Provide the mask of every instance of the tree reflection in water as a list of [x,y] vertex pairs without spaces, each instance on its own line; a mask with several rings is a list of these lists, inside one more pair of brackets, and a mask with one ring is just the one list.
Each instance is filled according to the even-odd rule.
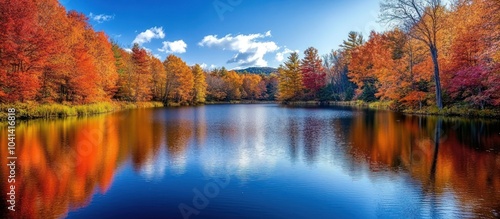
[[[428,216],[436,216],[435,209],[439,207],[440,200],[452,191],[461,206],[469,206],[475,214],[494,217],[495,211],[500,213],[500,139],[498,122],[452,118],[405,116],[388,112],[358,111],[334,118],[329,117],[330,109],[321,109],[313,113],[306,111],[287,116],[287,112],[300,109],[279,109],[283,115],[263,118],[252,117],[249,111],[237,114],[220,115],[208,114],[207,107],[162,110],[137,110],[85,118],[70,118],[62,120],[40,120],[21,122],[17,127],[17,151],[20,165],[17,171],[18,211],[15,218],[53,218],[64,217],[70,211],[87,206],[95,193],[105,194],[112,185],[117,170],[130,160],[134,170],[154,176],[166,168],[174,169],[177,174],[185,174],[189,156],[196,155],[206,172],[215,172],[221,164],[241,168],[233,174],[248,174],[248,167],[263,172],[273,168],[279,155],[293,163],[302,161],[312,165],[326,161],[332,165],[340,165],[353,175],[361,168],[368,167],[371,172],[385,171],[392,174],[408,173],[421,186]],[[6,126],[1,126],[0,131],[0,145],[7,145]],[[1,165],[0,178],[6,179],[7,165]],[[6,163],[6,150],[0,150],[0,163]],[[15,216],[2,209],[0,218],[9,218]],[[270,145],[271,138],[283,138],[278,145]],[[0,181],[1,192],[6,194],[6,181]],[[236,118],[239,122],[227,122],[232,118]],[[6,210],[6,204],[2,202],[1,207]],[[282,156],[279,151],[286,151]]]

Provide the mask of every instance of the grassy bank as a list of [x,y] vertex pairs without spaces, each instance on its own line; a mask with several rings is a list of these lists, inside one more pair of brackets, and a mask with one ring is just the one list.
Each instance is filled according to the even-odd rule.
[[298,106],[317,106],[321,105],[332,106],[345,106],[357,108],[367,108],[374,109],[387,110],[391,110],[391,102],[378,102],[368,103],[361,101],[295,101],[291,102],[284,103],[285,105]]
[[61,118],[75,116],[85,116],[106,113],[128,109],[161,107],[164,105],[160,102],[105,102],[82,105],[60,104],[56,103],[52,104],[40,104],[33,102],[29,102],[27,103],[0,104],[0,120],[5,120],[7,116],[7,109],[12,108],[16,109],[16,119],[24,119],[47,118]]
[[314,101],[296,101],[286,103],[286,105],[301,106],[327,105],[334,106],[345,106],[364,109],[389,110],[401,112],[407,114],[430,115],[457,116],[475,117],[479,117],[500,118],[500,109],[479,109],[466,105],[456,105],[446,106],[441,110],[434,106],[428,106],[421,109],[395,109],[393,102],[387,101],[380,101],[368,103],[361,101],[330,101],[326,102]]
[[411,114],[430,115],[434,115],[457,116],[473,117],[494,118],[500,118],[500,109],[477,109],[472,107],[455,105],[456,106],[447,106],[440,110],[436,106],[431,106],[425,107],[421,109],[405,109],[401,111],[404,113]]
[[269,101],[251,100],[239,100],[235,101],[208,101],[204,104],[209,105],[226,104],[276,104],[279,102],[275,101]]

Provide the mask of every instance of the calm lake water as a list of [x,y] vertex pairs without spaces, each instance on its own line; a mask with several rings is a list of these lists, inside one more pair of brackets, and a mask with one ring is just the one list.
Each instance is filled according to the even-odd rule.
[[1,191],[2,195],[0,218],[279,218],[500,218],[500,122],[491,119],[481,120],[412,116],[383,111],[373,111],[334,107],[286,107],[271,105],[216,105],[196,107],[134,110],[86,118],[71,118],[60,120],[39,120],[23,122],[17,126],[17,142],[18,168],[16,173],[17,201],[15,214],[8,213],[6,200],[8,172],[6,126],[0,126]]

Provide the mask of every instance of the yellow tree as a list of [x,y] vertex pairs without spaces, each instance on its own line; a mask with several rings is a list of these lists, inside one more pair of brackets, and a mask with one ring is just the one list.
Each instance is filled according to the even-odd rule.
[[193,74],[194,78],[194,103],[197,104],[201,103],[205,103],[206,99],[207,85],[205,72],[204,71],[199,64],[196,64],[192,69]]
[[234,71],[230,71],[224,76],[224,80],[226,81],[228,88],[227,96],[228,100],[240,100],[242,96],[242,91],[243,79],[241,75]]
[[279,101],[283,101],[298,100],[302,96],[304,87],[302,81],[302,76],[300,67],[300,63],[298,53],[295,52],[290,55],[285,63],[279,67],[278,72],[278,95],[277,97]]
[[192,100],[193,95],[194,83],[194,77],[191,70],[187,64],[180,58],[174,55],[169,55],[163,64],[164,64],[167,74],[166,90],[163,98],[165,103],[168,103],[172,101],[183,104],[183,103],[187,103]]
[[245,95],[243,96],[244,98],[253,100],[262,98],[267,89],[266,90],[266,85],[264,80],[263,80],[262,76],[253,74],[246,74],[244,75],[243,76],[243,83],[242,87],[244,91]]

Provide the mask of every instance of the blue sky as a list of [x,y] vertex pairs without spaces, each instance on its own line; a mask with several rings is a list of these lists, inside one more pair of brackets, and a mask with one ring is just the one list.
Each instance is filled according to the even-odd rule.
[[105,32],[124,48],[130,48],[135,41],[163,60],[170,54],[175,54],[191,65],[197,63],[208,67],[213,66],[220,67],[224,66],[229,69],[256,66],[278,67],[291,51],[299,51],[301,57],[303,51],[311,46],[317,47],[320,54],[325,54],[334,49],[345,39],[349,31],[362,32],[367,37],[371,29],[383,30],[383,26],[378,23],[379,1],[369,0],[350,1],[346,0],[192,0],[91,0],[85,1],[75,0],[59,0],[69,10],[74,10],[87,14],[94,29]]

